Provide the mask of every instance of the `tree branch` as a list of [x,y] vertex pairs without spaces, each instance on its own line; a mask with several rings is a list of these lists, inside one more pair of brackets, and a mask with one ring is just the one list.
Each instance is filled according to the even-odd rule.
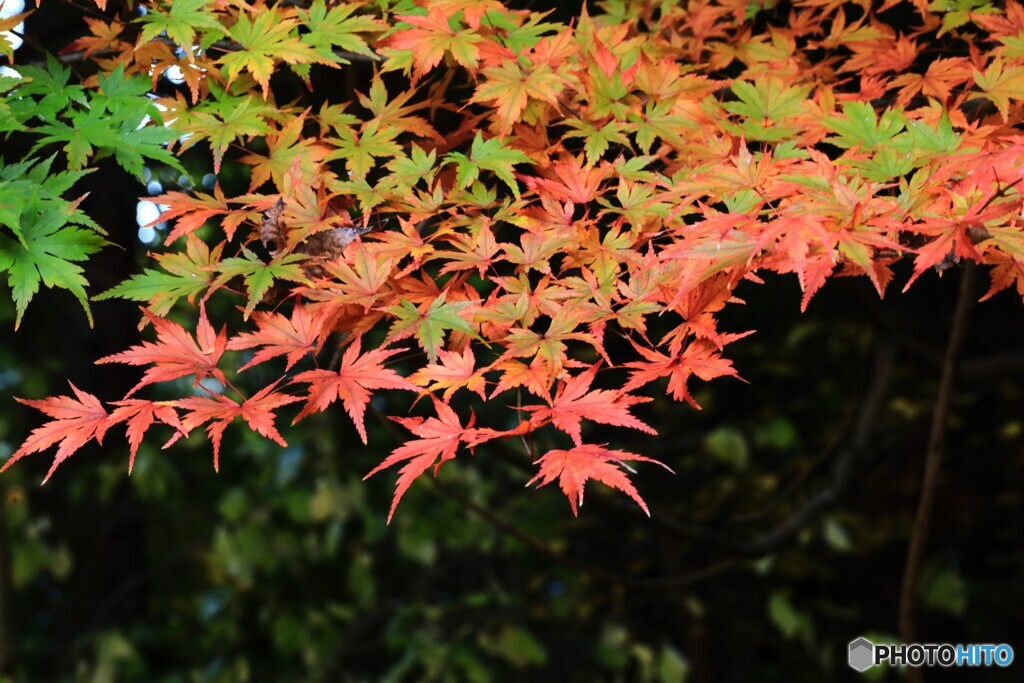
[[547,543],[519,527],[505,520],[494,512],[434,478],[430,480],[438,491],[461,505],[501,532],[521,542],[536,551],[559,563],[582,571],[602,580],[636,588],[658,588],[672,586],[677,587],[691,585],[714,577],[737,565],[736,559],[729,558],[683,574],[645,579],[628,576],[565,553],[552,547]]
[[671,520],[652,517],[658,525],[680,535],[706,542],[733,555],[752,557],[762,556],[774,550],[790,540],[821,512],[840,498],[849,487],[854,466],[865,454],[879,416],[890,378],[895,353],[892,345],[887,341],[881,341],[877,347],[872,378],[846,446],[840,452],[833,465],[829,485],[810,498],[792,514],[766,533],[750,541],[738,541],[719,531],[695,525],[681,523]]
[[[934,406],[921,487],[921,494],[912,529],[906,564],[904,569],[899,606],[899,630],[902,643],[918,642],[918,630],[915,600],[915,592],[930,530],[941,463],[945,445],[945,433],[953,391],[953,384],[959,352],[966,333],[967,322],[973,302],[973,285],[975,264],[967,259],[962,275],[954,315],[944,356],[939,386]],[[925,679],[920,668],[907,668],[909,683],[920,683]]]

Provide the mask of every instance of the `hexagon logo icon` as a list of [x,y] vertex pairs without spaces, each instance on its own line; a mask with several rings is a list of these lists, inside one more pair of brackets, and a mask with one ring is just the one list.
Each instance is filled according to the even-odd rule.
[[873,654],[874,646],[870,641],[863,637],[859,637],[849,643],[848,656],[848,663],[850,667],[859,672],[863,672],[873,665]]

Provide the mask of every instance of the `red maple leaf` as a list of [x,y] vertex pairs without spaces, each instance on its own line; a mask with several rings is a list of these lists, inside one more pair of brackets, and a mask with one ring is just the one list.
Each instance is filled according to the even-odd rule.
[[623,365],[634,370],[622,390],[627,391],[640,387],[662,377],[669,377],[668,391],[675,400],[684,401],[696,408],[701,408],[694,400],[687,389],[687,381],[693,374],[705,381],[724,376],[739,377],[731,361],[722,357],[719,348],[708,340],[698,339],[689,344],[680,352],[677,344],[672,355],[666,355],[633,343],[635,350],[647,360],[643,361],[631,361]]
[[288,446],[274,426],[274,409],[303,399],[299,397],[274,392],[276,383],[264,388],[241,404],[230,398],[220,394],[209,396],[196,396],[175,401],[170,405],[188,411],[183,419],[179,431],[164,445],[165,449],[195,428],[206,424],[206,430],[213,444],[214,450],[214,469],[219,472],[219,453],[224,430],[237,417],[241,417],[252,430],[282,446]]
[[195,340],[182,326],[169,320],[155,316],[147,310],[142,311],[153,325],[157,333],[157,342],[146,341],[123,352],[99,359],[96,364],[121,363],[136,366],[152,364],[143,377],[127,394],[126,399],[143,387],[155,383],[168,381],[195,374],[195,385],[207,377],[212,377],[225,384],[226,378],[216,366],[227,345],[226,331],[222,328],[219,334],[215,333],[206,316],[205,308],[201,306]]
[[281,355],[287,355],[286,371],[290,369],[307,353],[318,350],[323,341],[322,337],[324,316],[319,314],[311,316],[303,306],[295,305],[290,318],[278,313],[254,312],[253,318],[258,328],[257,332],[244,332],[228,341],[226,348],[230,350],[243,350],[258,347],[263,347],[255,353],[252,359],[238,370],[242,371]]
[[364,444],[368,441],[364,421],[365,407],[370,401],[372,389],[397,389],[419,391],[417,387],[390,369],[384,367],[383,361],[403,350],[399,349],[374,349],[362,355],[360,341],[358,337],[344,353],[338,372],[320,369],[303,372],[294,377],[293,383],[306,383],[310,385],[306,404],[296,418],[296,422],[309,414],[322,411],[336,400],[341,400],[346,411],[355,425]]
[[632,453],[609,449],[601,445],[578,445],[568,450],[551,450],[534,463],[541,465],[538,473],[527,485],[540,481],[538,486],[547,485],[557,478],[561,489],[568,499],[574,515],[578,515],[578,507],[582,505],[585,483],[592,478],[627,494],[650,516],[649,509],[624,470],[632,471],[624,462],[631,461],[652,462],[673,471],[659,461]]
[[639,397],[612,390],[589,390],[597,371],[596,366],[561,383],[554,398],[550,400],[548,406],[523,406],[524,410],[534,412],[531,422],[535,428],[550,422],[557,428],[570,435],[577,446],[581,445],[581,421],[585,419],[604,424],[632,428],[652,435],[657,433],[654,429],[637,418],[629,412],[630,406],[651,401],[650,397]]
[[174,427],[183,433],[187,433],[172,405],[168,403],[136,399],[130,399],[112,403],[117,407],[110,415],[107,427],[123,422],[127,423],[126,432],[130,447],[130,455],[128,471],[131,474],[137,452],[146,431],[157,421]]
[[414,480],[433,465],[435,477],[442,463],[454,458],[460,443],[464,436],[474,431],[463,427],[456,413],[447,405],[436,399],[432,398],[438,417],[390,418],[404,426],[419,438],[408,441],[394,449],[389,456],[365,476],[364,480],[385,469],[402,462],[406,463],[400,470],[392,503],[388,517],[389,524],[399,502]]
[[30,435],[16,452],[4,464],[0,471],[4,471],[26,455],[42,451],[59,442],[59,446],[52,464],[43,481],[47,482],[58,466],[77,450],[94,438],[100,443],[111,423],[107,412],[99,400],[93,395],[82,391],[69,382],[76,398],[65,395],[45,398],[40,400],[16,399],[21,403],[37,409],[53,419],[32,431]]

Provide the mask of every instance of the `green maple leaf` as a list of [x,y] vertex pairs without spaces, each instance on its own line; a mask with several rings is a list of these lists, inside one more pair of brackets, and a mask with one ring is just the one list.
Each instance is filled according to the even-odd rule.
[[657,102],[653,101],[647,103],[643,114],[631,114],[630,119],[636,126],[636,141],[638,146],[645,154],[649,154],[655,138],[658,138],[677,147],[681,147],[685,145],[681,133],[683,129],[692,128],[696,125],[690,120],[680,115],[671,113],[672,103],[668,101]]
[[454,330],[475,336],[472,326],[458,313],[473,304],[469,302],[460,302],[446,303],[443,293],[423,311],[410,301],[400,298],[399,304],[386,308],[396,319],[388,333],[389,338],[394,341],[414,336],[431,361],[435,361],[443,343],[445,330]]
[[733,83],[732,89],[739,101],[724,103],[723,109],[746,118],[739,123],[739,128],[746,137],[753,140],[776,141],[791,137],[799,128],[794,125],[786,125],[786,121],[801,114],[803,110],[803,104],[812,87],[811,85],[787,87],[780,80],[772,78],[761,78],[753,83],[738,80]]
[[19,220],[20,242],[0,234],[0,271],[6,271],[16,307],[15,330],[19,327],[28,304],[37,292],[41,283],[48,287],[68,289],[81,303],[91,326],[92,318],[85,287],[88,283],[83,276],[83,270],[73,262],[84,260],[108,243],[92,228],[93,222],[77,208],[78,202],[60,202],[52,201],[47,203],[45,210],[26,209]]
[[575,130],[566,131],[563,138],[583,138],[586,157],[589,164],[596,164],[607,151],[612,143],[625,147],[629,147],[629,141],[625,133],[624,125],[617,121],[612,121],[599,125],[589,120],[567,119],[564,123]]
[[137,126],[147,114],[151,116],[160,112],[145,95],[152,89],[152,82],[147,78],[139,76],[126,77],[123,64],[108,73],[98,73],[97,78],[100,92],[92,94],[89,104],[90,109],[100,107],[121,121],[132,122]]
[[278,257],[270,263],[264,263],[251,252],[245,251],[243,257],[233,257],[222,260],[216,269],[222,274],[213,284],[214,289],[225,283],[233,277],[242,276],[248,292],[248,302],[244,312],[244,319],[248,317],[269,290],[275,280],[282,279],[300,283],[308,283],[308,279],[299,263],[307,257],[300,254],[289,254]]
[[338,148],[326,157],[326,160],[345,159],[346,169],[352,178],[364,178],[375,166],[375,158],[392,158],[402,154],[402,147],[394,141],[399,131],[389,127],[381,129],[374,120],[365,125],[360,134],[351,129],[338,129],[339,137],[328,140]]
[[969,22],[972,14],[987,14],[1000,12],[987,0],[935,0],[928,5],[928,9],[933,12],[943,13],[942,27],[938,34],[940,36]]
[[432,150],[428,153],[417,145],[412,145],[408,150],[408,156],[399,156],[387,164],[387,168],[392,172],[392,176],[398,183],[410,187],[414,186],[422,180],[426,180],[428,187],[436,173],[436,150]]
[[322,57],[340,63],[349,63],[349,61],[334,54],[336,49],[373,57],[373,52],[359,33],[380,32],[384,30],[381,24],[370,16],[352,16],[357,7],[353,5],[340,5],[328,9],[324,0],[317,0],[310,5],[308,12],[301,9],[297,12],[301,21],[310,31],[301,37],[302,42],[312,46]]
[[521,196],[513,174],[514,164],[531,163],[531,159],[522,151],[506,147],[501,139],[495,138],[484,140],[481,134],[477,131],[468,157],[460,152],[449,153],[445,158],[447,163],[456,163],[456,185],[461,188],[467,188],[477,180],[481,170],[490,171],[512,191],[517,199]]
[[886,110],[879,119],[871,104],[864,102],[843,102],[843,116],[833,116],[824,120],[824,125],[838,135],[825,138],[828,143],[844,148],[861,147],[869,151],[889,142],[905,129],[906,121],[904,115],[898,110]]
[[292,65],[315,63],[333,64],[334,60],[322,56],[310,44],[302,42],[296,34],[298,27],[296,20],[279,17],[276,7],[259,13],[253,22],[244,12],[239,16],[239,20],[229,31],[230,37],[240,45],[241,49],[227,54],[219,59],[228,82],[232,81],[245,69],[262,87],[264,98],[269,94],[269,81],[275,66],[275,60],[280,60]]
[[[50,170],[54,155],[38,163],[36,159],[28,159],[22,162],[6,166],[0,165],[0,225],[9,228],[21,243],[26,246],[21,226],[22,215],[29,211],[37,213],[48,210],[54,205],[64,207],[68,204],[62,197],[77,181],[91,171],[68,171],[51,175]],[[90,227],[99,232],[103,231],[83,213],[75,209],[72,216],[73,222]]]
[[114,287],[94,297],[95,301],[116,298],[148,303],[150,310],[157,316],[164,317],[179,299],[186,296],[192,302],[196,295],[211,285],[215,275],[214,266],[220,261],[222,245],[213,249],[194,236],[188,236],[186,253],[166,253],[153,255],[163,271],[146,268],[143,273],[135,275]]
[[139,19],[144,25],[138,40],[139,44],[147,42],[165,32],[170,39],[180,46],[187,47],[192,46],[195,40],[197,29],[204,30],[208,41],[212,42],[224,35],[224,28],[213,13],[205,8],[210,4],[210,0],[174,0],[174,2],[159,3]]
[[180,118],[176,124],[178,128],[193,135],[185,146],[190,146],[201,139],[208,140],[214,155],[214,172],[219,173],[224,154],[232,142],[243,137],[263,135],[273,132],[266,120],[280,118],[280,111],[253,95],[237,97],[232,96],[222,91],[211,88],[211,99],[198,106],[188,115]]
[[94,155],[113,155],[118,163],[126,170],[142,178],[144,158],[152,159],[186,173],[177,158],[162,147],[162,143],[175,139],[179,134],[162,126],[139,126],[147,114],[155,116],[160,114],[145,95],[151,87],[149,80],[141,76],[125,77],[123,66],[118,66],[113,72],[99,77],[100,92],[94,92],[88,100],[84,111],[69,110],[65,115],[68,119],[54,117],[50,122],[36,127],[34,131],[41,134],[32,151],[52,143],[63,143],[71,170],[83,169]]
[[110,289],[92,298],[96,300],[105,300],[115,298],[151,303],[150,310],[157,316],[165,316],[179,299],[186,297],[193,297],[209,285],[209,273],[182,275],[146,268],[143,273],[134,275],[129,279]]
[[44,135],[36,142],[33,151],[53,142],[64,142],[63,149],[67,155],[69,167],[74,170],[84,168],[92,157],[100,153],[104,155],[113,154],[118,164],[137,177],[142,178],[144,157],[169,165],[185,174],[185,170],[175,156],[160,145],[177,137],[176,133],[162,126],[148,126],[136,130],[137,123],[119,122],[101,107],[96,107],[84,112],[73,113],[70,122],[61,121],[37,127],[35,131]]
[[52,55],[47,55],[46,68],[29,65],[18,65],[18,70],[22,77],[17,83],[17,98],[7,101],[17,121],[26,122],[33,117],[43,121],[53,121],[73,102],[85,106],[90,102],[83,86],[70,84],[71,69],[60,64]]

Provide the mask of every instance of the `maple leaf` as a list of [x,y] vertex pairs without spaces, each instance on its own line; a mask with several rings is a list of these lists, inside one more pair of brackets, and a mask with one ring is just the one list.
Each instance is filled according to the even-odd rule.
[[593,347],[606,361],[611,362],[600,340],[594,334],[574,331],[581,325],[581,317],[578,307],[565,306],[552,315],[548,328],[543,334],[530,329],[515,328],[510,330],[506,339],[508,350],[506,355],[520,357],[534,357],[541,360],[547,368],[550,376],[558,376],[568,362],[568,350],[567,341],[574,340],[586,343]]
[[516,61],[508,60],[497,66],[484,68],[480,74],[485,78],[478,86],[470,102],[494,102],[499,133],[503,135],[511,132],[514,124],[519,123],[530,99],[541,100],[557,107],[559,96],[565,84],[564,79],[544,63],[524,70]]
[[[432,106],[430,102],[408,104],[417,91],[410,88],[390,98],[384,82],[379,73],[373,79],[367,94],[356,92],[360,104],[374,115],[374,120],[381,129],[391,129],[401,132],[407,132],[422,138],[430,138],[441,141],[445,140],[425,118],[412,115],[416,111]],[[428,155],[419,146],[413,146],[410,151],[413,160],[429,168],[433,168],[436,155],[433,151]]]
[[296,19],[281,17],[275,5],[259,13],[253,21],[246,13],[240,13],[238,22],[228,30],[229,36],[241,46],[240,50],[227,53],[218,60],[230,84],[244,69],[261,85],[264,98],[269,95],[269,81],[274,70],[275,60],[280,60],[292,65],[318,63],[334,66],[336,61],[321,54],[311,45],[302,41],[296,33],[299,25]]
[[503,373],[489,398],[493,398],[500,393],[522,386],[537,397],[547,399],[550,394],[551,375],[550,366],[543,357],[537,355],[529,366],[521,362],[511,359],[500,360],[491,367]]
[[111,403],[116,407],[110,415],[107,427],[123,422],[128,422],[126,431],[130,447],[130,455],[128,469],[129,476],[132,471],[135,458],[145,432],[157,421],[174,427],[180,432],[185,432],[185,428],[180,421],[174,408],[170,403],[135,399],[129,399]]
[[215,94],[212,101],[205,102],[181,121],[175,123],[177,127],[193,136],[182,147],[189,146],[202,139],[208,140],[213,154],[213,169],[215,174],[219,174],[225,152],[232,143],[243,137],[269,134],[273,130],[267,120],[279,116],[277,109],[259,98],[252,95],[236,97]]
[[301,36],[302,42],[310,44],[325,59],[347,64],[350,61],[335,54],[336,49],[367,56],[375,55],[364,40],[359,34],[385,31],[386,27],[383,23],[369,16],[352,16],[358,5],[338,5],[328,9],[324,0],[315,0],[309,7],[309,11],[299,9],[298,16],[309,32]]
[[215,276],[213,266],[219,262],[223,244],[211,249],[194,235],[189,234],[185,253],[160,253],[152,255],[164,271],[147,268],[109,290],[95,296],[93,300],[104,300],[116,297],[139,302],[148,302],[150,311],[157,316],[164,318],[178,300],[184,297],[191,303],[198,293],[210,286]]
[[595,167],[589,164],[585,165],[582,158],[574,156],[567,156],[554,163],[551,169],[558,180],[536,177],[524,177],[523,181],[533,190],[543,190],[544,194],[560,202],[568,201],[584,205],[596,198],[601,184],[612,172],[611,166],[605,164]]
[[925,74],[905,73],[895,77],[889,84],[893,87],[901,87],[898,100],[903,106],[919,93],[929,96],[937,97],[940,101],[945,102],[950,98],[953,88],[963,84],[970,80],[972,73],[969,61],[964,57],[937,58],[929,64]]
[[438,417],[391,418],[411,431],[417,438],[406,442],[394,449],[390,455],[365,476],[364,480],[383,470],[403,462],[405,463],[400,470],[392,503],[388,517],[389,524],[399,502],[414,480],[433,466],[435,475],[443,463],[454,458],[465,431],[456,413],[447,405],[436,399],[432,399]]
[[443,258],[447,261],[441,269],[441,273],[454,272],[476,268],[480,276],[484,276],[486,270],[491,266],[500,250],[490,227],[485,222],[475,231],[475,235],[469,236],[456,236],[451,239],[456,251],[437,251],[430,260]]
[[354,178],[363,179],[376,165],[375,159],[395,157],[402,154],[402,148],[395,140],[399,133],[398,129],[382,125],[377,121],[370,121],[358,132],[350,128],[345,128],[338,131],[340,137],[327,139],[336,149],[326,156],[324,160],[344,159],[348,173]]
[[471,302],[445,302],[446,293],[442,293],[435,299],[418,307],[410,301],[400,298],[399,304],[386,308],[387,312],[393,315],[396,319],[388,333],[388,337],[391,342],[414,336],[431,361],[436,360],[444,337],[444,330],[458,331],[468,335],[474,335],[473,326],[460,314],[463,310],[472,305]]
[[225,328],[216,334],[206,315],[205,307],[201,305],[195,340],[181,325],[143,310],[144,315],[152,324],[157,334],[157,342],[146,341],[125,351],[99,359],[96,364],[118,363],[136,366],[154,365],[144,373],[143,378],[127,394],[126,399],[145,386],[156,383],[169,381],[190,375],[195,375],[195,385],[207,377],[212,377],[223,383],[227,381],[222,371],[216,365],[226,348],[227,340]]
[[15,330],[19,326],[29,303],[39,290],[40,284],[68,290],[78,299],[86,313],[90,326],[93,322],[85,288],[86,282],[83,269],[75,263],[100,250],[108,242],[97,232],[98,226],[77,208],[80,200],[73,202],[51,202],[36,210],[28,209],[21,214],[17,232],[18,241],[0,233],[0,272],[6,271],[16,307]]
[[248,292],[248,299],[243,313],[246,320],[276,281],[280,279],[301,283],[309,283],[300,263],[308,257],[302,254],[282,254],[276,257],[269,263],[265,263],[249,251],[244,251],[244,257],[233,257],[224,259],[216,266],[221,275],[210,285],[215,289],[237,276],[242,276]]
[[603,424],[630,428],[654,435],[658,434],[655,430],[631,414],[629,410],[632,405],[649,402],[654,399],[629,395],[621,391],[605,390],[589,390],[597,371],[595,366],[560,383],[554,398],[549,400],[549,406],[523,406],[524,410],[532,412],[531,423],[535,428],[551,422],[555,427],[568,434],[577,445],[581,445],[581,421],[586,419]]
[[546,485],[557,479],[561,489],[568,499],[574,516],[578,514],[578,508],[583,502],[585,483],[592,479],[625,493],[635,501],[649,517],[651,512],[624,470],[633,471],[625,463],[629,461],[649,462],[657,464],[672,472],[670,468],[656,460],[624,451],[612,450],[600,445],[578,444],[570,450],[551,450],[534,463],[540,465],[539,473],[526,484],[531,485],[539,480],[538,487]]
[[92,35],[87,37],[78,38],[59,51],[59,54],[65,54],[79,50],[84,51],[86,57],[90,57],[94,52],[110,50],[116,52],[122,52],[132,48],[131,44],[119,38],[126,27],[118,21],[106,22],[88,17],[83,17]]
[[166,206],[157,218],[146,225],[150,225],[172,220],[176,221],[165,241],[165,245],[169,246],[179,238],[200,229],[211,217],[223,215],[227,217],[221,224],[229,240],[233,239],[234,233],[238,226],[246,217],[247,211],[237,211],[229,206],[223,192],[218,183],[212,196],[197,192],[192,195],[179,192],[172,192],[143,199],[145,201]]
[[250,181],[250,192],[261,186],[270,178],[278,188],[286,188],[286,177],[292,173],[296,183],[308,184],[312,183],[319,170],[321,163],[330,151],[328,147],[313,140],[301,137],[305,121],[305,115],[299,115],[286,124],[277,133],[265,135],[268,148],[268,155],[248,154],[239,160],[253,166]]
[[456,167],[456,184],[461,188],[467,188],[477,180],[481,170],[489,170],[510,189],[516,198],[520,198],[520,191],[513,175],[514,164],[530,163],[530,158],[522,151],[508,147],[498,137],[485,140],[478,131],[472,143],[469,157],[459,152],[452,152],[445,156],[446,163],[454,163]]
[[690,394],[686,384],[691,375],[695,375],[705,381],[724,376],[739,377],[731,361],[722,357],[719,348],[708,340],[700,339],[690,343],[680,352],[677,347],[671,355],[665,355],[632,342],[633,346],[646,360],[626,362],[624,366],[633,370],[628,380],[624,386],[622,391],[630,391],[662,377],[669,377],[668,391],[675,400],[684,401],[696,408],[701,409]]
[[301,397],[274,392],[276,383],[262,389],[242,403],[220,394],[209,396],[199,396],[176,400],[170,405],[188,412],[182,419],[179,431],[165,444],[164,448],[169,447],[184,435],[205,424],[214,449],[214,469],[219,473],[219,456],[222,437],[227,426],[237,417],[241,417],[252,430],[286,448],[286,443],[274,426],[274,410],[282,406],[302,400]]
[[306,383],[310,385],[306,404],[296,418],[295,422],[312,413],[323,411],[336,400],[340,400],[357,429],[363,443],[368,443],[364,420],[365,409],[371,398],[370,389],[395,389],[417,391],[417,387],[402,377],[394,370],[384,367],[383,361],[398,353],[402,353],[402,349],[375,349],[362,354],[360,338],[356,338],[343,354],[338,372],[321,369],[306,371],[295,376],[292,383]]
[[446,53],[450,53],[455,61],[470,71],[475,71],[479,57],[479,50],[476,44],[484,39],[472,29],[455,30],[451,25],[450,15],[439,9],[430,8],[425,16],[407,15],[399,15],[395,18],[414,27],[397,31],[387,41],[387,46],[394,50],[411,50],[413,58],[414,75],[417,79],[438,65]]
[[174,0],[173,2],[157,3],[152,7],[147,7],[147,12],[139,18],[143,25],[137,43],[141,45],[164,33],[179,46],[190,49],[195,40],[197,29],[202,30],[206,38],[211,42],[223,36],[225,30],[214,14],[206,10],[206,6],[210,4],[210,0]]
[[798,129],[793,120],[801,114],[806,99],[813,86],[806,85],[787,86],[781,79],[771,77],[757,79],[754,83],[738,80],[733,82],[732,89],[739,101],[724,103],[723,108],[728,111],[745,117],[741,124],[741,129],[748,139],[772,141],[778,141],[793,135]]
[[352,249],[352,264],[343,261],[325,263],[325,269],[341,283],[332,285],[332,300],[336,302],[361,305],[366,313],[377,304],[382,289],[387,283],[394,266],[394,260],[389,258],[385,259],[378,258],[363,245],[358,245]]
[[45,450],[55,444],[59,443],[53,462],[43,481],[48,481],[60,464],[84,445],[93,439],[100,443],[110,425],[108,413],[98,399],[93,395],[82,391],[69,382],[75,397],[65,395],[36,400],[16,398],[20,403],[33,407],[53,419],[41,426],[34,429],[24,443],[13,453],[0,469],[1,473],[27,455]]
[[989,65],[984,74],[975,69],[973,73],[975,82],[989,100],[996,106],[1004,121],[1008,121],[1010,98],[1018,100],[1024,99],[1024,66],[1015,66],[1004,68],[1004,63],[1000,57],[996,57]]
[[230,350],[243,350],[258,347],[263,347],[254,354],[252,359],[238,370],[242,371],[282,355],[287,355],[286,370],[290,370],[300,359],[312,351],[317,351],[323,341],[322,329],[324,320],[323,314],[311,315],[302,305],[295,305],[290,318],[278,313],[256,312],[253,318],[258,328],[257,332],[244,332],[229,340],[226,348]]
[[478,394],[482,399],[486,400],[485,387],[485,380],[481,372],[475,370],[475,357],[471,348],[467,345],[461,354],[453,351],[439,350],[438,355],[441,364],[432,363],[419,370],[408,379],[411,383],[425,387],[429,391],[445,390],[443,395],[444,401],[448,402],[455,391],[463,387]]

